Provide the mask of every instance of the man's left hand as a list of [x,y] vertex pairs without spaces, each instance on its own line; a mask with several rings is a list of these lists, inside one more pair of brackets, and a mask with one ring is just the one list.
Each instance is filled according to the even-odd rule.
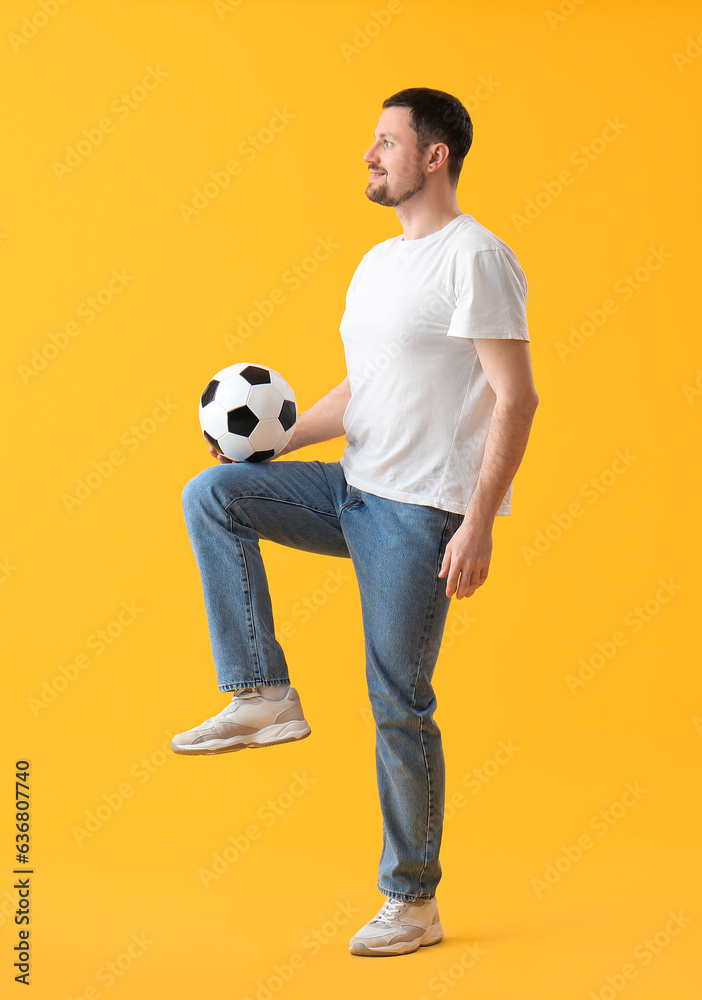
[[492,533],[490,529],[478,524],[464,521],[447,544],[443,561],[439,574],[439,578],[447,577],[446,596],[451,597],[455,595],[457,599],[470,596],[486,581],[492,552]]

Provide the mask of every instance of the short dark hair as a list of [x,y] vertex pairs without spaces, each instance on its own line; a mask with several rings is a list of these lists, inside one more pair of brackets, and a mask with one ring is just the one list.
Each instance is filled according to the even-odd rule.
[[455,186],[458,181],[464,159],[472,144],[473,128],[470,116],[463,104],[456,98],[449,94],[439,90],[426,88],[409,88],[400,91],[385,100],[382,107],[406,107],[410,109],[410,125],[417,134],[417,143],[420,153],[432,143],[442,142],[449,147],[448,174]]

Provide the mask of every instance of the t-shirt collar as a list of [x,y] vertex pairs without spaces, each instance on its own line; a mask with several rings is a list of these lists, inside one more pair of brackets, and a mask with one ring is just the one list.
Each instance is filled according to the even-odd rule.
[[448,230],[452,227],[457,224],[458,220],[464,219],[467,217],[465,213],[457,216],[440,229],[423,237],[406,241],[403,236],[397,236],[397,242],[401,245],[407,247],[413,247],[426,245],[447,234]]

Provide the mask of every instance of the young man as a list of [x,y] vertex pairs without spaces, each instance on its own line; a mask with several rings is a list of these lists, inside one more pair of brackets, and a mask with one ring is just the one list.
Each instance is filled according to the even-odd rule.
[[512,481],[522,459],[538,400],[532,378],[525,307],[527,283],[512,249],[458,207],[455,187],[473,136],[469,114],[458,100],[440,91],[414,87],[385,100],[372,145],[364,157],[370,173],[366,194],[372,202],[395,208],[404,233],[372,247],[359,264],[349,287],[341,329],[348,376],[300,417],[286,452],[346,434],[341,462],[298,461],[231,464],[211,450],[221,463],[200,473],[183,489],[184,515],[201,575],[219,688],[234,695],[222,712],[172,741],[176,753],[216,753],[295,740],[310,735],[296,691],[290,687],[285,656],[276,639],[259,537],[309,551],[351,557],[359,583],[365,639],[368,689],[376,727],[377,781],[384,820],[378,887],[387,898],[377,915],[351,938],[353,955],[397,955],[439,942],[443,935],[436,904],[444,803],[444,763],[431,682],[451,597],[467,598],[485,583],[491,559],[493,518],[511,512]]

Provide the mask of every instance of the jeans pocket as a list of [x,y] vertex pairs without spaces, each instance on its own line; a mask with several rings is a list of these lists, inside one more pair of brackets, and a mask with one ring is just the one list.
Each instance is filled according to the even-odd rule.
[[361,491],[351,485],[347,485],[346,491],[347,493],[347,501],[342,505],[340,513],[345,510],[359,507],[363,505],[363,495]]

